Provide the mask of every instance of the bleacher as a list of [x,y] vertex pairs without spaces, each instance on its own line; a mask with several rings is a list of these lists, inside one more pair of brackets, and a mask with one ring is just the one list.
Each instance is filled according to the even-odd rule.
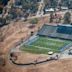
[[67,34],[71,35],[72,33],[72,25],[71,27],[65,26],[59,26],[57,30],[57,33]]
[[39,36],[46,36],[54,38],[66,39],[67,40],[72,40],[72,26],[70,25],[68,26],[67,24],[66,26],[64,25],[52,26],[48,25],[44,25],[38,33]]
[[53,32],[56,28],[56,26],[45,25],[39,30],[38,35],[43,36],[47,36],[51,34],[52,32],[53,34]]

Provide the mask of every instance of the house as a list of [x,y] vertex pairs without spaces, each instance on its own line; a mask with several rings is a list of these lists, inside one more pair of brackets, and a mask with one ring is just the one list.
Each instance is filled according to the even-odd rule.
[[47,8],[49,9],[45,9],[45,13],[48,13],[56,11],[52,8]]
[[61,9],[62,10],[68,10],[68,7],[66,7],[62,6]]

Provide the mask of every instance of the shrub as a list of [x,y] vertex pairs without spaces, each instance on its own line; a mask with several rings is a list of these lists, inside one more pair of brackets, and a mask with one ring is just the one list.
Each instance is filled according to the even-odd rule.
[[29,21],[31,22],[29,23],[33,24],[37,24],[38,23],[38,19],[36,18]]

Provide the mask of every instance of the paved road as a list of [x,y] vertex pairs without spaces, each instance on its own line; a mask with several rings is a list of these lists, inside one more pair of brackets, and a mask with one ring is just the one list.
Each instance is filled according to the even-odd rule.
[[[50,13],[46,14],[42,15],[44,14],[35,15],[37,16],[28,17],[28,19],[38,18],[43,17],[47,17],[48,16],[49,18],[50,14]],[[68,10],[64,11],[55,12],[58,14],[64,15],[67,11],[68,12]],[[72,10],[69,11],[70,13],[71,11]]]
[[41,0],[38,10],[36,15],[38,16],[39,15],[43,15],[43,10],[44,4],[44,0]]

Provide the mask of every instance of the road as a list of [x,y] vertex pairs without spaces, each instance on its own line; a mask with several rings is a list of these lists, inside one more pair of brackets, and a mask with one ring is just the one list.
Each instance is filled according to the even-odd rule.
[[41,15],[43,15],[43,11],[44,5],[44,0],[41,0],[41,2],[39,2],[39,5],[38,10],[36,16]]
[[[42,13],[35,16],[29,17],[28,18],[28,19],[39,18],[43,17],[47,17],[48,16],[49,18],[50,14],[51,13],[45,14],[43,15]],[[64,11],[55,12],[58,14],[61,14],[63,17],[66,12],[70,12],[71,14],[72,11],[70,10],[71,11],[66,10]],[[71,16],[72,18],[72,13]]]

